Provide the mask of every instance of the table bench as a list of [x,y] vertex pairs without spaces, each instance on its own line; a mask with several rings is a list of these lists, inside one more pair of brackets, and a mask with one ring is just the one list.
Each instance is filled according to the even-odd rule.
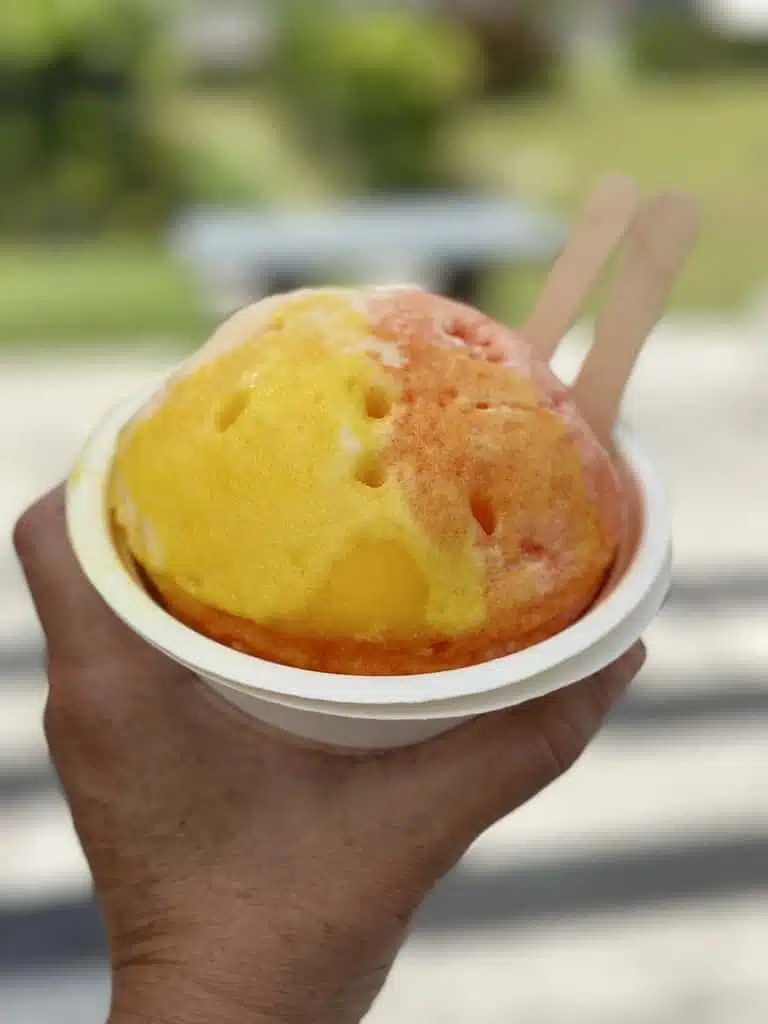
[[412,282],[469,303],[476,302],[481,281],[489,269],[500,265],[527,266],[550,263],[566,241],[566,224],[555,214],[513,201],[464,197],[413,198],[387,198],[318,209],[256,212],[202,208],[185,213],[174,227],[171,242],[181,259],[196,276],[209,309],[221,317],[268,294],[316,284],[394,283]]

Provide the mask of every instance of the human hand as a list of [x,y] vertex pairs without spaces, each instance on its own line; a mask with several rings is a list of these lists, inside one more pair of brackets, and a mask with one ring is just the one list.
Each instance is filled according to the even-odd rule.
[[422,746],[389,752],[342,756],[302,746],[282,735],[258,728],[247,716],[214,695],[192,675],[153,650],[116,619],[82,575],[67,540],[61,488],[24,514],[14,538],[47,639],[50,688],[45,717],[47,737],[93,877],[110,942],[114,1024],[251,1024],[341,1024],[360,1021],[381,989],[423,897],[486,829],[536,795],[575,762],[644,661],[642,644],[596,677],[531,704],[474,721]]

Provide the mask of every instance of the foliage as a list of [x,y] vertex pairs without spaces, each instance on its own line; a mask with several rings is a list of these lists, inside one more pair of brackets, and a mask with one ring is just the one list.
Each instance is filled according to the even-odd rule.
[[471,0],[453,0],[447,6],[474,34],[482,48],[487,69],[486,89],[489,94],[498,96],[535,92],[547,92],[562,84],[566,67],[562,26],[563,14],[568,5],[562,0],[550,0],[546,5],[534,0],[498,0],[494,2]]
[[318,7],[286,19],[276,71],[279,88],[302,132],[315,150],[355,168],[363,185],[372,190],[398,191],[438,188],[447,184],[440,154],[440,132],[457,108],[474,95],[482,80],[482,62],[471,35],[456,25],[399,10],[382,10],[351,14],[329,5],[323,16]]
[[49,230],[82,231],[116,223],[154,224],[166,213],[178,190],[170,155],[153,135],[147,112],[151,89],[157,87],[152,60],[158,35],[154,9],[148,0],[16,0],[0,5],[0,189],[15,200],[0,209],[0,228],[6,232]]

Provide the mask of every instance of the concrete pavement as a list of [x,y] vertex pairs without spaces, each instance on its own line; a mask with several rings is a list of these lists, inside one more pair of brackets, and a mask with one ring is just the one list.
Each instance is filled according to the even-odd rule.
[[[628,412],[666,476],[673,501],[678,554],[675,592],[649,636],[651,658],[643,677],[598,744],[567,779],[484,837],[430,899],[390,984],[370,1019],[375,1024],[392,1022],[566,1024],[763,1024],[768,1004],[768,824],[766,730],[768,723],[768,536],[764,533],[768,493],[768,439],[768,350],[751,324],[670,324],[655,335],[634,382]],[[16,1024],[95,1024],[104,1020],[107,992],[101,932],[89,898],[87,871],[45,757],[39,721],[45,692],[36,625],[10,550],[0,548],[0,1021]],[[166,364],[163,358],[119,356],[64,363],[0,364],[0,532],[21,507],[65,472],[90,426],[111,402],[149,381]],[[561,361],[566,369],[578,355],[578,336]]]

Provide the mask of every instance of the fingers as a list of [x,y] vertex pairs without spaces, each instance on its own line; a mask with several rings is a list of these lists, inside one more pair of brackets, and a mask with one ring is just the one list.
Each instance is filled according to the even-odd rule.
[[167,659],[147,645],[114,615],[83,575],[70,545],[66,524],[64,488],[60,486],[27,511],[15,528],[14,542],[48,643],[52,718],[63,708],[72,713],[98,717],[101,704],[101,717],[118,722],[137,704],[146,704],[161,683],[171,682],[180,672]]
[[609,712],[641,669],[646,657],[644,644],[639,644],[610,667],[580,683],[520,707],[478,719],[443,736],[421,748],[409,770],[410,781],[422,801],[429,801],[434,814],[443,816],[447,833],[457,836],[468,846],[481,832],[523,804],[573,766],[602,725]]
[[52,655],[84,660],[94,651],[103,650],[116,643],[121,646],[137,639],[110,611],[82,573],[69,542],[66,524],[64,487],[59,487],[30,508],[17,523],[14,533],[14,542]]

